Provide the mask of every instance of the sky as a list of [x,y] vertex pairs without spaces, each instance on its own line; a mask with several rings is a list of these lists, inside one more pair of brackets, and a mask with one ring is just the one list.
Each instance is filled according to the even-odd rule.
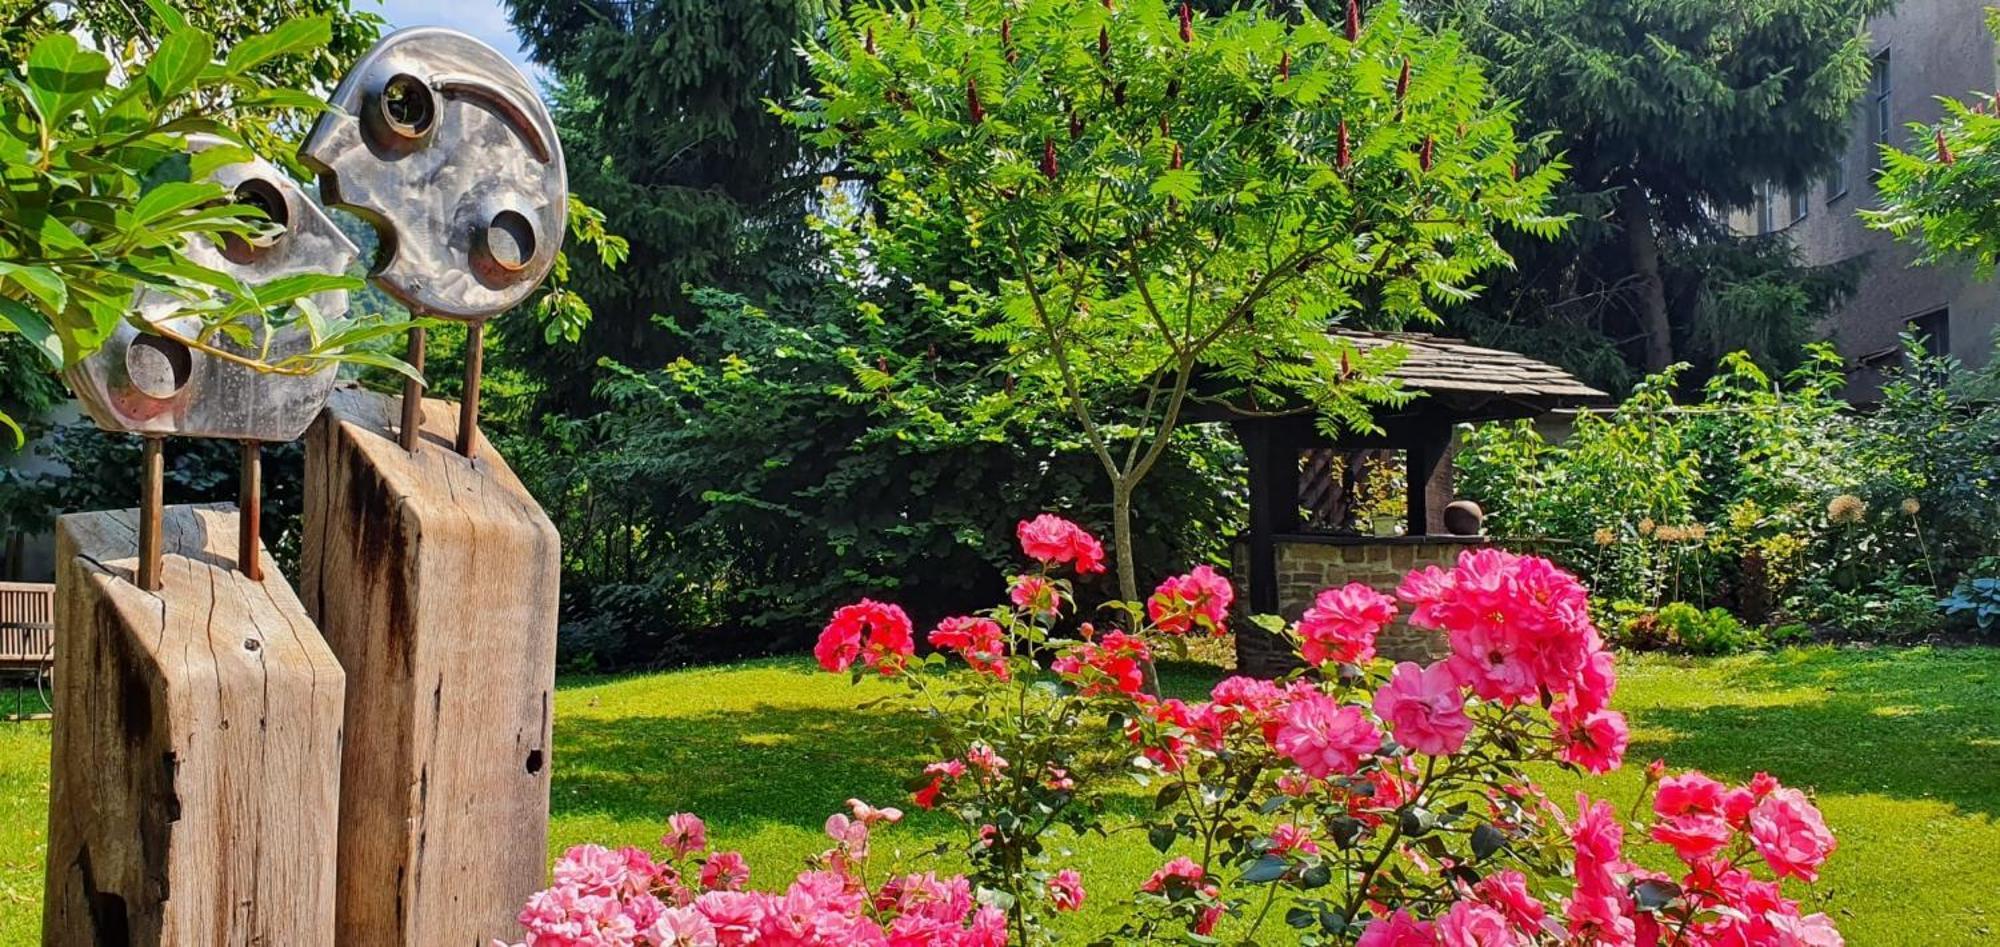
[[528,54],[510,28],[501,0],[381,0],[378,8],[375,0],[359,0],[353,5],[356,10],[378,12],[386,19],[391,29],[415,26],[444,26],[466,33],[485,42],[510,57],[538,87],[546,78],[546,72],[529,61]]

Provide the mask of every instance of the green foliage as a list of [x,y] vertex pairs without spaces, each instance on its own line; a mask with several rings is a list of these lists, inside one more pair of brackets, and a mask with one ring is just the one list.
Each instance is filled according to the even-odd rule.
[[898,11],[859,4],[806,51],[817,88],[784,114],[869,175],[887,220],[868,235],[884,255],[922,255],[934,234],[966,227],[975,247],[996,246],[1004,268],[998,286],[962,284],[924,288],[1008,355],[999,367],[1019,380],[1007,411],[1071,414],[1111,485],[1121,584],[1130,595],[1129,494],[1168,450],[1183,410],[1194,396],[1258,406],[1309,404],[1329,427],[1368,429],[1371,404],[1400,404],[1410,396],[1381,379],[1396,353],[1359,354],[1326,335],[1334,322],[1393,327],[1474,295],[1479,272],[1506,263],[1494,230],[1510,227],[1547,237],[1562,225],[1541,207],[1562,166],[1554,160],[1516,177],[1536,152],[1515,138],[1513,109],[1490,93],[1478,64],[1452,35],[1429,33],[1388,3],[1375,8],[1356,40],[1304,10],[1283,19],[1248,10],[1179,20],[1171,4],[1048,0],[1005,5],[978,0],[945,0]]
[[[213,168],[251,156],[246,128],[262,127],[280,113],[314,109],[317,97],[273,83],[256,71],[267,63],[323,48],[332,37],[329,19],[294,19],[221,52],[210,34],[183,22],[162,37],[145,58],[110,59],[61,31],[37,37],[24,62],[0,90],[0,158],[7,170],[0,184],[0,331],[17,334],[43,352],[53,367],[70,366],[97,349],[121,319],[210,355],[265,371],[306,373],[347,358],[382,359],[354,344],[399,329],[388,320],[327,320],[306,299],[315,292],[361,285],[345,275],[294,275],[251,286],[194,262],[185,253],[190,241],[257,234],[264,215],[205,178]],[[297,322],[308,328],[313,345],[301,354],[267,364],[258,353],[260,327]],[[175,310],[142,317],[130,304],[140,290],[180,301]],[[188,156],[188,135],[215,135],[226,143]],[[180,316],[197,316],[201,329],[184,336],[161,323]]]
[[[765,101],[793,96],[804,68],[794,46],[811,28],[820,6],[802,2],[718,4],[680,0],[507,0],[509,18],[533,56],[553,72],[552,111],[563,140],[573,193],[603,212],[603,226],[630,241],[629,258],[616,268],[600,257],[578,257],[559,274],[569,285],[550,294],[550,322],[501,322],[540,412],[582,419],[606,407],[594,394],[601,357],[639,366],[658,366],[683,353],[681,336],[653,320],[664,315],[673,328],[692,328],[703,314],[689,290],[708,287],[743,295],[759,306],[771,306],[817,281],[811,236],[803,225],[824,161],[769,112]],[[597,316],[588,330],[563,317],[570,299],[588,299]]]
[[1803,366],[1777,380],[1742,353],[1723,358],[1698,405],[1676,405],[1665,395],[1674,373],[1653,377],[1610,415],[1580,417],[1568,439],[1551,445],[1528,424],[1486,426],[1470,431],[1459,459],[1460,488],[1485,505],[1493,532],[1542,544],[1607,595],[1652,608],[1675,602],[1727,605],[1753,624],[1780,615],[1877,637],[1918,637],[1939,629],[1938,598],[1985,556],[2000,554],[2000,513],[1993,486],[2000,483],[2000,411],[1990,399],[1993,379],[1910,349],[1910,367],[1893,374],[1878,410],[1859,416],[1841,401],[1842,367],[1828,347],[1814,346]]
[[[1891,146],[1882,148],[1882,172],[1875,183],[1882,206],[1860,212],[1866,223],[1922,248],[1917,263],[1970,260],[1978,277],[1990,278],[2000,260],[2000,110],[1997,96],[1978,91],[1967,102],[1940,97],[1945,116],[1935,125],[1912,124],[1912,141],[1919,143],[1909,150]],[[1987,8],[1988,29],[2000,33],[2000,10]]]
[[[1462,323],[1467,332],[1551,358],[1601,385],[1620,390],[1632,380],[1621,361],[1656,372],[1677,359],[1704,365],[1725,352],[1746,349],[1772,370],[1789,370],[1812,325],[1850,290],[1853,267],[1802,267],[1788,241],[1740,241],[1715,219],[1717,209],[1746,206],[1762,184],[1804,188],[1832,165],[1846,144],[1852,110],[1868,79],[1872,50],[1858,23],[1891,7],[1891,0],[1692,0],[1639,4],[1598,0],[1429,0],[1421,6],[1464,31],[1472,48],[1493,62],[1493,85],[1518,101],[1528,126],[1556,130],[1555,144],[1573,163],[1557,205],[1580,220],[1564,240],[1551,245],[1509,240],[1521,267],[1474,305]],[[1620,202],[1636,190],[1637,203]]]
[[1613,634],[1613,644],[1633,650],[1659,650],[1698,655],[1724,655],[1765,648],[1770,642],[1762,632],[1741,622],[1735,615],[1721,607],[1702,609],[1685,602],[1671,602],[1655,610],[1637,606],[1620,609],[1618,604],[1613,606],[1614,613],[1623,612]]
[[2000,575],[1992,574],[2000,571],[2000,561],[1989,560],[1984,575],[1967,575],[1941,604],[1947,615],[1962,620],[1988,634],[2000,630]]
[[[36,439],[35,453],[53,466],[35,470],[0,468],[0,534],[41,535],[52,531],[54,518],[64,512],[135,507],[138,498],[134,472],[140,468],[141,441],[136,438],[103,432],[86,420],[55,426]],[[304,450],[301,442],[265,445],[262,454],[263,488],[262,537],[284,575],[296,575],[303,529]],[[231,441],[187,438],[173,440],[166,450],[163,500],[168,504],[234,502],[239,499],[240,445]]]

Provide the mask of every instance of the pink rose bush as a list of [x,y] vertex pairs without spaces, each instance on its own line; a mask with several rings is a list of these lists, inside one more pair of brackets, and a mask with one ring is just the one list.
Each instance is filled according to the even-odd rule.
[[[977,899],[967,878],[891,873],[871,887],[869,844],[874,829],[900,821],[901,811],[849,800],[850,812],[830,816],[825,829],[834,844],[779,893],[743,890],[750,871],[740,853],[707,853],[705,826],[691,813],[672,816],[658,852],[585,845],[571,848],[554,866],[552,886],[530,898],[518,918],[527,935],[516,947],[913,947],[917,945],[1000,947],[1009,940],[1005,913]],[[1077,902],[1081,900],[1080,880],[1071,878]]]
[[[910,776],[911,804],[955,821],[965,877],[893,876],[868,887],[868,834],[901,814],[859,806],[826,824],[835,845],[782,893],[752,892],[742,860],[709,853],[699,823],[671,822],[663,854],[574,849],[522,916],[530,944],[812,944],[839,938],[865,944],[1054,943],[1050,918],[1083,905],[1086,881],[1050,835],[1143,832],[1162,860],[1136,891],[1090,893],[1096,904],[1111,898],[1122,924],[1092,942],[1284,942],[1392,947],[1830,947],[1842,941],[1826,914],[1805,910],[1791,889],[1813,883],[1837,843],[1808,796],[1763,773],[1737,787],[1703,774],[1648,767],[1634,821],[1587,795],[1560,806],[1528,778],[1537,770],[1599,775],[1621,767],[1631,739],[1625,716],[1610,707],[1618,679],[1580,582],[1546,560],[1485,547],[1465,552],[1454,566],[1410,572],[1392,596],[1360,584],[1322,591],[1295,624],[1250,618],[1293,642],[1303,667],[1283,679],[1224,678],[1203,699],[1158,694],[1149,674],[1154,655],[1227,628],[1235,590],[1209,566],[1164,579],[1146,601],[1081,609],[1073,579],[1103,570],[1102,545],[1074,522],[1043,513],[1016,530],[1031,569],[1011,579],[1005,604],[937,622],[920,657],[908,617],[896,606],[865,600],[833,613],[814,651],[824,669],[858,678],[869,671],[903,683],[925,717],[928,762]],[[1400,617],[1429,640],[1429,660],[1392,663],[1377,656],[1379,637]],[[1107,825],[1107,796],[1137,784],[1152,800],[1138,824]],[[1680,863],[1672,874],[1645,866]]]

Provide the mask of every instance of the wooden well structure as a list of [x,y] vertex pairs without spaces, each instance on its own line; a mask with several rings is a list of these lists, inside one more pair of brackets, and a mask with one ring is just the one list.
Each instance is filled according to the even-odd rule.
[[[1229,423],[1243,445],[1248,461],[1249,530],[1236,541],[1235,569],[1243,606],[1252,614],[1278,614],[1296,620],[1319,589],[1359,581],[1388,589],[1410,568],[1453,562],[1461,550],[1487,542],[1476,528],[1455,536],[1445,528],[1445,509],[1454,499],[1452,458],[1458,424],[1535,417],[1557,409],[1607,405],[1611,398],[1552,365],[1518,354],[1423,332],[1342,332],[1337,336],[1362,351],[1399,344],[1408,354],[1390,375],[1419,396],[1404,406],[1376,415],[1380,433],[1325,435],[1310,411],[1249,411],[1226,405],[1206,404],[1198,419]],[[1341,499],[1341,460],[1362,451],[1380,452],[1379,459],[1399,456],[1406,489],[1406,521],[1396,535],[1327,527],[1315,511]],[[1248,674],[1276,674],[1290,666],[1289,647],[1247,622],[1237,622],[1239,666]],[[1384,634],[1380,649],[1392,657],[1421,656],[1428,640],[1399,626]]]

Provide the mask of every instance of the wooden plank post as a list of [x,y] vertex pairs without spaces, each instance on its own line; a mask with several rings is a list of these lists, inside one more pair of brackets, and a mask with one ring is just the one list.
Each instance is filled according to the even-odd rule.
[[414,453],[398,445],[401,408],[392,398],[345,387],[337,391],[308,435],[302,597],[349,674],[339,838],[338,921],[344,942],[382,947],[485,944],[519,936],[515,917],[527,897],[545,884],[551,712],[560,549],[555,528],[491,446],[481,442],[470,458],[453,451],[458,412],[454,404],[426,399]]
[[161,521],[162,587],[150,593],[137,586],[139,524],[136,510],[66,515],[58,520],[56,688],[43,937],[45,947],[105,944],[163,947],[192,944],[334,945],[335,837],[344,681],[342,670],[261,545],[265,581],[253,581],[237,570],[237,517],[232,506],[167,506]]

